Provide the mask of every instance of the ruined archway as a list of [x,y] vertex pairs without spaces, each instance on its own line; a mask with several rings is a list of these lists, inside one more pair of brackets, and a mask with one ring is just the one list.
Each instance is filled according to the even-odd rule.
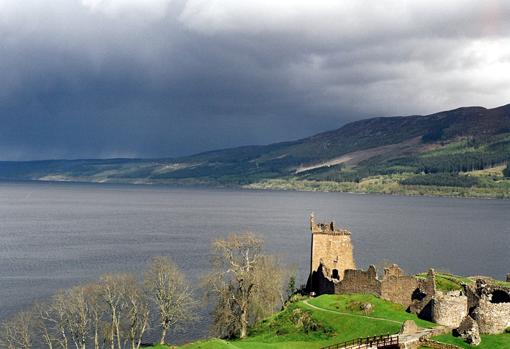
[[493,290],[491,301],[493,303],[510,303],[510,293],[502,290],[495,290],[494,292]]

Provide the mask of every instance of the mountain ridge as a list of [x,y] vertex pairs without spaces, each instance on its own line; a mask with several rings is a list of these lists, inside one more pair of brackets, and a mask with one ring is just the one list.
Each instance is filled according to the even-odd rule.
[[[262,145],[251,145],[215,150],[174,158],[147,159],[135,158],[48,160],[13,162],[0,162],[0,179],[8,179],[129,183],[196,184],[230,186],[251,186],[272,180],[290,180],[344,183],[349,182],[358,183],[365,178],[377,175],[394,175],[407,174],[400,182],[424,173],[429,175],[447,174],[468,184],[458,173],[485,169],[506,164],[510,157],[510,103],[500,107],[489,109],[479,106],[458,108],[426,115],[378,117],[355,121],[334,129],[296,140]],[[453,183],[450,177],[445,183]]]

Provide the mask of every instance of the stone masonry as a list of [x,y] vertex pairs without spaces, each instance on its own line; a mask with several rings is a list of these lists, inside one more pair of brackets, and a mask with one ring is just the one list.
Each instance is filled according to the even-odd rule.
[[479,325],[480,333],[485,334],[499,334],[504,332],[506,328],[510,327],[510,303],[493,303],[488,300],[482,299],[477,308],[473,311],[472,315]]
[[393,302],[401,304],[408,308],[413,302],[413,295],[415,295],[415,291],[420,289],[420,280],[413,276],[405,275],[402,269],[395,264],[384,269],[384,276],[381,285],[381,298],[389,300]]
[[504,332],[506,328],[510,327],[510,288],[492,283],[482,279],[478,279],[475,285],[463,284],[463,290],[445,293],[437,290],[434,270],[430,269],[425,278],[407,275],[398,266],[394,264],[384,269],[384,276],[379,280],[375,266],[370,266],[366,271],[355,268],[351,238],[351,233],[347,230],[337,229],[332,222],[328,224],[315,223],[313,213],[310,217],[311,244],[310,274],[307,285],[307,290],[316,294],[332,294],[369,293],[403,306],[409,311],[417,314],[421,318],[429,320],[452,329],[458,328],[465,319],[469,317],[476,322],[481,334],[496,334]]
[[322,263],[323,269],[328,273],[328,277],[340,280],[343,278],[345,269],[355,269],[355,264],[353,256],[353,248],[351,240],[351,233],[347,230],[341,229],[337,229],[332,222],[328,224],[315,223],[313,213],[310,217],[311,243],[311,257],[310,274],[318,269]]
[[468,314],[468,304],[467,297],[459,292],[449,292],[445,294],[438,292],[431,300],[431,320],[436,323],[453,328],[457,328]]
[[491,285],[484,279],[478,279],[475,285],[464,285],[464,292],[468,299],[468,307],[471,317],[478,323],[479,329],[481,334],[498,334],[504,332],[506,328],[510,327],[510,289],[507,287]]

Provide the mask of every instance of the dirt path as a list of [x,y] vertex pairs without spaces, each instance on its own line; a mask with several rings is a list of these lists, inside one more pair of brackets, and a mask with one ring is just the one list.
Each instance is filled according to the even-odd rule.
[[[307,306],[313,309],[317,310],[336,314],[346,316],[356,317],[363,318],[380,321],[384,321],[388,322],[395,323],[402,325],[404,323],[399,321],[382,318],[353,314],[332,310],[316,306],[309,303],[307,299],[302,302]],[[410,344],[411,343],[418,343],[421,337],[435,332],[443,326],[438,326],[437,328],[431,329],[423,329],[413,334],[402,334],[398,335],[400,343]],[[348,349],[351,347],[347,347],[344,349]],[[352,348],[357,347],[356,345]]]
[[346,316],[357,317],[370,319],[374,320],[383,321],[394,323],[401,325],[403,324],[403,322],[382,318],[363,315],[347,313],[328,309],[316,306],[309,303],[307,299],[302,302],[307,305],[309,307],[318,310]]

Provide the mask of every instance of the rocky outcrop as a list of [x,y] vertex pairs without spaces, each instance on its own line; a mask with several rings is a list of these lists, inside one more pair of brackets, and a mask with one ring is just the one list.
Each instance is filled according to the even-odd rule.
[[412,320],[406,320],[403,324],[400,330],[399,334],[406,335],[419,333],[419,329],[415,322]]

